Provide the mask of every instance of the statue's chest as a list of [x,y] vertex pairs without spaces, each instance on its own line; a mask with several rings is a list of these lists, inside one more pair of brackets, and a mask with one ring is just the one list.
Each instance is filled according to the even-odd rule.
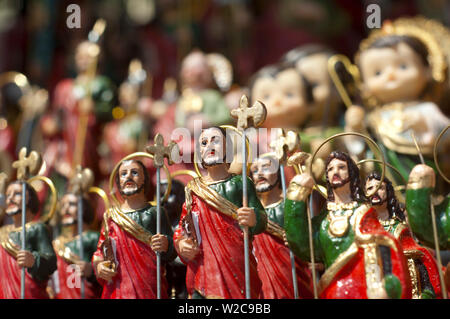
[[343,211],[328,212],[327,217],[322,221],[319,233],[319,241],[321,246],[324,259],[327,267],[331,265],[341,253],[347,250],[354,241],[355,231],[355,221],[356,217],[353,210],[349,210]]

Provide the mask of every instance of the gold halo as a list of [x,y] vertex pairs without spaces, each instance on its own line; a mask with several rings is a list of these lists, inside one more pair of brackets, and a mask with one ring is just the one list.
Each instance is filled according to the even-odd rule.
[[[145,152],[137,152],[130,154],[121,159],[115,166],[110,176],[109,182],[110,194],[114,202],[117,206],[118,207],[120,207],[120,204],[118,200],[113,191],[114,185],[114,178],[118,168],[120,164],[124,161],[129,160],[136,157],[144,157],[148,158],[153,159],[153,155]],[[171,183],[172,185],[170,174],[168,169],[165,163],[163,167],[166,173],[168,182],[168,186],[164,195],[163,200],[164,201],[166,201],[170,193],[171,189]],[[153,201],[149,201],[150,204],[153,204]]]
[[[381,180],[383,180],[385,176],[385,170],[386,164],[383,153],[378,145],[374,140],[367,136],[363,134],[354,132],[346,132],[342,133],[336,134],[328,138],[323,142],[320,145],[316,150],[312,156],[310,164],[308,168],[308,172],[313,179],[313,180],[315,184],[318,188],[317,190],[323,195],[321,196],[327,197],[320,189],[318,184],[313,174],[312,173],[312,164],[318,152],[325,144],[334,139],[340,137],[344,136],[353,135],[361,137],[365,139],[374,145],[378,151],[380,156],[381,157],[383,166],[382,167],[382,173]],[[377,192],[381,186],[382,183],[380,183],[374,192]]]
[[[326,188],[323,185],[317,184],[313,186],[313,189],[317,190],[321,196],[327,199],[327,192]],[[301,165],[294,165],[290,166],[293,167],[296,174],[298,175],[303,173],[303,171],[298,167]]]
[[438,164],[437,157],[437,146],[440,140],[446,131],[449,129],[450,125],[446,125],[448,126],[442,130],[435,142],[433,151],[434,161],[436,168],[438,171],[438,172],[448,184],[450,181],[443,173],[440,168]]
[[[404,186],[408,183],[407,182],[399,170],[392,165],[388,163],[385,163],[386,165],[394,171],[400,176],[404,183],[403,185],[399,185],[395,186],[398,187],[403,186],[402,189],[407,187]],[[364,163],[369,162],[382,163],[382,161],[381,160],[373,159],[365,159],[360,161],[355,165],[359,166]]]
[[[247,160],[247,171],[249,171],[250,170],[252,157],[251,156],[251,146],[250,146],[248,138],[246,136],[246,140]],[[197,160],[197,152],[198,151],[194,150],[194,165],[195,171],[199,178],[203,176],[200,171],[198,167]],[[236,127],[229,125],[221,125],[218,127],[225,129],[230,129],[234,131],[242,137],[242,132],[239,131]]]
[[49,221],[53,216],[56,210],[57,206],[57,194],[56,189],[52,181],[47,177],[39,175],[29,178],[26,182],[31,186],[32,181],[39,180],[47,184],[51,191],[52,195],[51,204],[49,213],[41,217],[41,222],[45,223]]

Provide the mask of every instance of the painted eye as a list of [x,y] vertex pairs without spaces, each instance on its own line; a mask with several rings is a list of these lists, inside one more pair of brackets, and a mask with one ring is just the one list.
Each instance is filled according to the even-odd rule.
[[201,142],[202,147],[203,146],[206,146],[207,145],[207,141],[205,140]]
[[134,176],[138,176],[138,172],[136,171],[132,171],[132,175]]
[[294,97],[294,93],[290,92],[286,92],[285,96],[286,94],[286,97],[290,98]]
[[268,94],[264,94],[263,97],[264,100],[268,100],[270,97],[270,95]]
[[380,71],[382,70],[376,70],[374,74],[376,75],[374,76],[380,76],[382,72]]
[[121,175],[122,176],[126,176],[126,172],[125,171],[121,172],[120,176]]
[[404,63],[400,65],[400,69],[403,69],[404,70],[408,68],[407,64],[404,64]]

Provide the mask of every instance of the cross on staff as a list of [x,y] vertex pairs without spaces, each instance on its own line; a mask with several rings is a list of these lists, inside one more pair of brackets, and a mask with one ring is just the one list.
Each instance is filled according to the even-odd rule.
[[[164,158],[168,158],[168,164],[171,165],[173,164],[173,155],[179,155],[179,150],[177,142],[171,141],[166,147],[164,144],[164,139],[162,135],[158,133],[154,138],[154,145],[147,146],[146,151],[153,155],[154,165],[157,170],[157,187],[156,191],[157,205],[157,222],[156,233],[160,235],[161,219],[161,207],[160,188],[161,184],[160,179],[160,169],[164,164]],[[157,260],[157,299],[161,299],[161,257],[159,252],[156,252]]]
[[[299,134],[291,130],[287,131],[283,129],[280,129],[279,136],[271,145],[275,149],[275,154],[279,162],[279,166],[283,196],[283,200],[287,199],[286,198],[286,182],[285,178],[284,167],[286,163],[288,154],[300,149],[300,138]],[[298,287],[294,254],[290,248],[289,250],[291,265],[292,278],[294,293],[294,298],[298,300]]]
[[[248,207],[247,184],[247,165],[246,142],[246,137],[245,130],[250,127],[258,127],[266,120],[267,112],[265,105],[259,101],[256,101],[253,106],[249,107],[249,102],[247,96],[243,95],[240,100],[240,103],[238,108],[231,110],[231,116],[237,120],[237,128],[242,131],[242,165],[243,207]],[[246,226],[243,231],[244,233],[244,246],[245,268],[245,274],[246,296],[247,300],[251,298],[250,287],[250,275],[249,252],[249,242],[248,227]]]
[[[76,166],[76,171],[70,182],[70,187],[72,192],[77,195],[78,205],[77,213],[78,239],[79,257],[82,262],[84,258],[84,254],[82,238],[83,226],[83,194],[87,193],[92,185],[93,185],[94,177],[92,170],[88,169],[89,168],[82,169],[81,165]],[[81,278],[80,296],[83,300],[85,297],[85,279]]]
[[[26,180],[32,175],[36,175],[38,172],[42,164],[42,159],[39,153],[33,150],[27,157],[27,148],[23,147],[19,152],[17,161],[13,162],[12,167],[17,169],[17,179],[22,181],[22,207],[21,214],[22,218],[21,223],[22,228],[21,233],[21,250],[25,250],[26,240]],[[21,299],[25,299],[25,269],[24,266],[21,270]]]

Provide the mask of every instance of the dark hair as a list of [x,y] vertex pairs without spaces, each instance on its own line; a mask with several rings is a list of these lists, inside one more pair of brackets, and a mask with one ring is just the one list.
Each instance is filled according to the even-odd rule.
[[115,183],[117,188],[120,189],[120,178],[119,174],[120,168],[124,162],[126,162],[130,161],[136,163],[142,168],[144,175],[144,193],[146,198],[150,198],[151,187],[149,175],[147,169],[143,163],[139,160],[130,159],[132,160],[122,161],[120,164],[117,169],[117,172],[115,178]]
[[[348,154],[338,151],[333,151],[327,158],[325,167],[328,168],[328,166],[333,159],[338,159],[346,162],[348,167],[351,196],[353,201],[365,202],[368,200],[365,196],[360,182],[359,169],[355,163]],[[334,201],[334,195],[332,187],[328,177],[327,168],[326,170],[327,199],[327,201]]]
[[283,57],[279,60],[283,63],[288,62],[293,62],[295,63],[305,57],[316,54],[324,54],[330,57],[336,54],[333,50],[321,44],[309,44],[303,45],[292,49],[282,56]]
[[[33,215],[35,215],[38,213],[40,204],[36,190],[27,183],[25,183],[25,187],[27,196],[26,195],[27,200],[26,204],[28,208],[29,208]],[[8,186],[10,185],[17,184],[22,185],[22,181],[17,180],[10,183]]]
[[375,48],[395,48],[398,44],[403,43],[407,44],[411,49],[417,53],[420,57],[425,66],[429,66],[428,57],[428,51],[426,45],[418,39],[414,37],[402,35],[390,35],[388,36],[384,36],[376,40],[369,46],[367,50]]
[[[400,204],[396,198],[394,189],[392,183],[388,178],[384,177],[383,181],[386,187],[386,192],[387,208],[389,213],[389,217],[392,218],[396,217],[402,221],[405,221],[404,208]],[[374,179],[380,181],[381,181],[381,177],[379,173],[375,171],[371,172],[366,178],[366,184],[370,180]]]

